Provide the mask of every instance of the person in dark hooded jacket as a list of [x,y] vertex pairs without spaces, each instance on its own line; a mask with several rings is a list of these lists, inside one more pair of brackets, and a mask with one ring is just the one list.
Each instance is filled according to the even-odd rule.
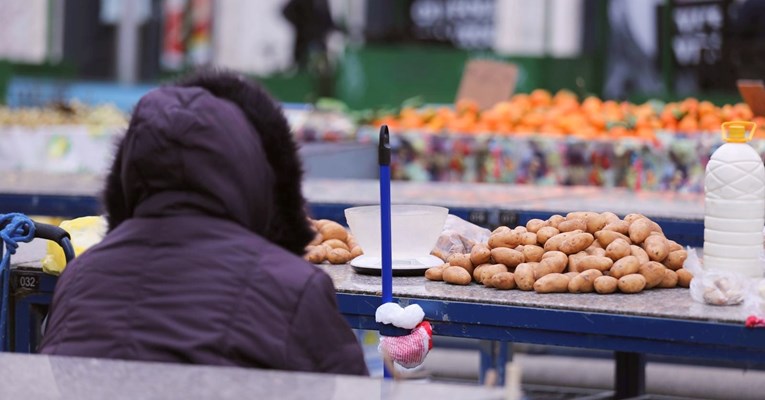
[[301,166],[287,122],[277,104],[256,84],[230,72],[209,70],[147,93],[137,105],[106,180],[104,198],[109,230],[103,241],[89,249],[66,267],[57,284],[40,352],[47,354],[248,367],[364,375],[368,374],[360,344],[337,308],[333,284],[326,273],[301,259],[306,245],[314,235],[307,220],[301,190]]

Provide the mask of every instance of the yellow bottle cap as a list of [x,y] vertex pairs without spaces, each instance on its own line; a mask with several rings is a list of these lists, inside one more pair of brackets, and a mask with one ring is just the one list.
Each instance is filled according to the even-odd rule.
[[722,124],[722,139],[727,143],[745,143],[751,140],[756,129],[756,124],[748,121],[731,121]]

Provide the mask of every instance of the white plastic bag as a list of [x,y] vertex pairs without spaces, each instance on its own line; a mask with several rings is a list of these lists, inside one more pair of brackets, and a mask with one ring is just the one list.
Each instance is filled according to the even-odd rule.
[[487,243],[491,233],[488,229],[480,227],[454,215],[449,214],[447,218],[443,229],[432,252],[435,255],[445,260],[450,254],[459,253],[469,253],[473,246],[478,243]]
[[690,272],[693,276],[690,286],[690,294],[695,301],[706,304],[723,306],[728,305],[736,305],[743,302],[749,289],[750,283],[750,279],[742,275],[729,272],[720,272],[716,271],[712,272],[704,270],[701,261],[697,256],[696,249],[689,247],[687,248],[688,256],[683,267]]

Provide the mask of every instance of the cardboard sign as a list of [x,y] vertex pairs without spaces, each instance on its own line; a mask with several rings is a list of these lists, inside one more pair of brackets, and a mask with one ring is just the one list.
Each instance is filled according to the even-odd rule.
[[487,109],[499,102],[509,99],[515,89],[518,73],[518,69],[516,65],[508,63],[486,60],[475,60],[469,62],[466,66],[461,81],[457,95],[456,100],[469,99],[477,102],[481,110]]
[[755,116],[765,116],[765,86],[761,80],[738,80],[737,85],[740,93],[745,102],[748,104]]

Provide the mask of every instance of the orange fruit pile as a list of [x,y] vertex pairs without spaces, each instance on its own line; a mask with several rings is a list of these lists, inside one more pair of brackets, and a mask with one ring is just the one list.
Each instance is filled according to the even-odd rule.
[[413,130],[429,133],[447,132],[472,134],[489,133],[504,135],[524,134],[561,135],[573,135],[583,138],[610,138],[633,137],[653,140],[657,131],[664,131],[690,134],[719,133],[722,122],[737,120],[752,120],[761,127],[765,127],[765,118],[754,117],[748,105],[741,103],[719,107],[707,101],[701,101],[691,97],[679,102],[663,103],[654,101],[638,104],[608,100],[604,101],[596,97],[588,97],[581,100],[572,92],[563,90],[553,94],[541,88],[527,94],[518,94],[482,112],[475,101],[461,100],[452,107],[403,108],[398,115],[387,115],[375,121],[376,125],[386,124],[394,130]]

